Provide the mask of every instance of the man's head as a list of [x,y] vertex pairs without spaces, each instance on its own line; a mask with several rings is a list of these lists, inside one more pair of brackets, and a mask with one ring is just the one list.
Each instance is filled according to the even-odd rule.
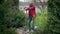
[[34,4],[32,2],[28,5],[32,6]]

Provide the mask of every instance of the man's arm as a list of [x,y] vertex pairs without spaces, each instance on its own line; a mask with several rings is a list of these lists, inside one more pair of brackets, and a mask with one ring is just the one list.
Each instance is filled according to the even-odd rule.
[[36,7],[34,6],[32,7],[27,7],[23,8],[27,11],[28,10],[34,9]]
[[28,7],[23,8],[27,11],[28,10],[30,10],[30,8]]
[[32,7],[28,8],[30,9],[34,9],[36,7],[34,6]]

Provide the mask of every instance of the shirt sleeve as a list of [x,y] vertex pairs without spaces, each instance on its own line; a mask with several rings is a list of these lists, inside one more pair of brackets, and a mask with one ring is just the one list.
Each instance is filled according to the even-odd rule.
[[33,7],[28,7],[27,10],[31,10],[35,9],[35,6],[31,6]]
[[32,9],[36,7],[34,6],[32,7],[30,8]]

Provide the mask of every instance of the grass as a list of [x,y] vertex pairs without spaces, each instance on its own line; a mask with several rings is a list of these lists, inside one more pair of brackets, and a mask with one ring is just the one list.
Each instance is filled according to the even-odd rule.
[[45,28],[47,23],[47,10],[43,10],[41,13],[41,15],[37,14],[35,21],[35,25],[36,25],[38,30],[40,30],[44,31]]

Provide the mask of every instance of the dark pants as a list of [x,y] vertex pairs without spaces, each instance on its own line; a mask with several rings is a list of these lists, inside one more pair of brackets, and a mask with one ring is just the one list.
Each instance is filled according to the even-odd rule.
[[[30,32],[31,29],[34,30],[34,20],[32,16],[30,16],[28,20],[28,28]],[[32,26],[31,28],[31,22],[33,19]]]

